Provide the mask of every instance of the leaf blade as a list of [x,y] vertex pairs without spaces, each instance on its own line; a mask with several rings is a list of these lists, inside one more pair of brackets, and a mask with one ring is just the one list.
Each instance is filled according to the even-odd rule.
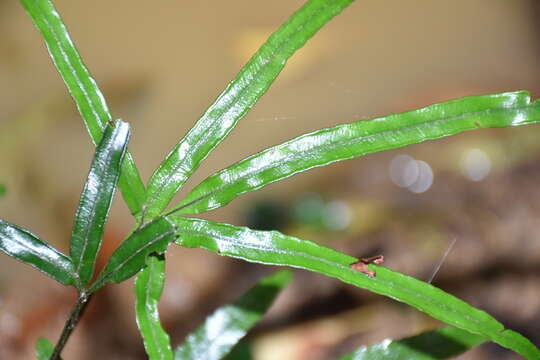
[[40,360],[49,360],[52,355],[54,351],[54,346],[48,339],[41,337],[36,342],[36,351],[37,359]]
[[136,309],[136,322],[143,339],[145,350],[150,360],[173,360],[173,355],[169,336],[163,329],[159,320],[158,303],[163,290],[165,279],[165,258],[162,256],[151,256],[147,257],[146,267],[141,270],[135,281]]
[[467,97],[437,104],[416,110],[384,117],[344,124],[306,134],[253,155],[222,170],[204,180],[198,185],[177,205],[172,209],[184,214],[197,214],[223,206],[242,194],[259,189],[271,183],[315,167],[324,166],[333,162],[345,160],[375,152],[386,150],[452,135],[464,131],[480,128],[522,125],[540,121],[540,106],[538,102],[531,104],[527,91]]
[[215,311],[195,332],[189,335],[184,343],[175,349],[175,359],[199,359],[214,360],[221,359],[229,353],[233,348],[261,318],[282,289],[290,282],[293,274],[289,271],[280,271],[262,279],[239,299],[232,304],[224,306]]
[[[112,118],[103,95],[96,82],[84,64],[59,14],[50,0],[20,0],[26,11],[41,34],[53,62],[66,85],[83,119],[94,145],[98,144],[107,125]],[[145,188],[131,154],[128,153],[122,165],[122,172],[119,182],[122,193],[128,207],[132,214],[136,215],[140,213],[145,196]]]
[[188,133],[173,149],[153,174],[148,184],[145,214],[152,218],[164,210],[177,191],[207,156],[229,133],[271,85],[284,66],[288,58],[321,28],[327,22],[349,5],[354,0],[310,0],[295,13],[273,34],[269,38],[233,80]]
[[71,260],[48,244],[41,240],[35,235],[24,229],[0,219],[0,250],[22,262],[26,263],[65,285],[75,285],[75,280]]
[[454,327],[443,327],[431,331],[427,331],[417,335],[395,341],[384,341],[378,344],[372,345],[367,347],[363,346],[351,354],[346,355],[340,358],[340,360],[370,360],[374,359],[385,360],[404,359],[427,360],[434,360],[445,359],[457,356],[472,348],[485,342],[485,338]]
[[381,266],[369,265],[372,270],[376,270],[377,274],[376,278],[371,278],[351,268],[350,264],[358,260],[350,256],[308,241],[284,235],[275,231],[258,231],[226,224],[177,216],[169,216],[170,221],[176,223],[179,238],[177,244],[187,247],[200,247],[224,255],[262,264],[291,266],[317,272],[405,303],[450,325],[485,337],[530,359],[540,358],[540,350],[526,338],[516,332],[504,329],[503,325],[484,311],[477,309],[465,302],[429,284]]
[[130,134],[129,124],[121,121],[116,121],[113,127],[107,127],[97,147],[85,185],[82,192],[74,223],[70,245],[70,253],[75,271],[82,285],[86,284],[92,277],[95,263],[101,244],[106,223],[119,176],[121,165],[125,155]]
[[95,292],[98,289],[106,282],[110,281],[118,283],[123,281],[136,274],[139,270],[143,268],[146,262],[146,258],[153,253],[163,253],[171,242],[175,240],[176,226],[164,218],[158,218],[153,221],[145,225],[138,229],[125,239],[114,252],[109,259],[105,267],[100,274],[98,278],[91,286],[89,293]]

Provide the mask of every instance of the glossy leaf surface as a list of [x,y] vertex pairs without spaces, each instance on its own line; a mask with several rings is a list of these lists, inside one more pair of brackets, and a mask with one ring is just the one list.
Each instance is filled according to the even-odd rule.
[[145,213],[152,218],[161,212],[168,204],[180,187],[199,166],[201,162],[229,133],[265,92],[273,82],[285,65],[288,59],[297,50],[327,22],[350,4],[354,0],[310,0],[295,13],[273,34],[267,40],[240,72],[182,140],[173,149],[152,176],[148,185],[148,193]]
[[349,267],[358,259],[312,242],[285,235],[275,231],[261,231],[198,219],[190,219],[178,216],[172,216],[168,218],[178,226],[178,244],[187,247],[197,247],[206,249],[221,255],[238,258],[253,262],[274,265],[285,265],[310,270],[403,302],[448,324],[473,333],[481,335],[530,359],[540,358],[540,351],[525,337],[511,330],[506,330],[502,324],[485,312],[475,308],[463,301],[429,284],[381,266],[369,265],[370,270],[376,270],[376,276],[372,278]]
[[400,147],[446,136],[473,129],[522,125],[540,121],[540,103],[531,103],[527,92],[519,92],[467,97],[433,105],[416,110],[374,119],[340,125],[306,134],[251,156],[211,176],[194,188],[182,202],[174,207],[182,213],[196,214],[223,206],[241,194],[258,189],[268,184],[288,177],[311,168],[376,152]]
[[0,250],[22,262],[29,264],[63,284],[68,285],[74,284],[74,279],[72,263],[69,258],[38,238],[33,234],[24,229],[0,219]]
[[146,266],[140,272],[135,281],[135,288],[136,302],[135,304],[137,325],[142,336],[146,352],[150,360],[173,360],[173,354],[170,339],[168,335],[161,326],[159,318],[158,305],[163,289],[165,280],[165,260],[163,256],[151,255],[147,257]]
[[124,281],[137,273],[145,265],[147,256],[153,253],[163,253],[169,244],[174,241],[175,237],[176,227],[164,218],[158,218],[137,230],[122,242],[109,259],[107,264],[96,281],[92,286],[90,292],[94,291],[101,287],[105,282],[110,281],[118,283]]
[[40,360],[49,360],[52,355],[54,351],[54,345],[47,339],[42,337],[37,340],[36,345],[36,351],[37,359]]
[[87,180],[84,187],[76,214],[70,246],[70,252],[75,272],[79,277],[80,285],[86,284],[92,277],[95,263],[101,244],[106,223],[120,172],[120,168],[125,154],[130,132],[128,123],[116,121],[114,127],[107,127],[96,151]]
[[[102,93],[81,58],[61,18],[50,0],[20,0],[44,39],[53,62],[64,81],[85,123],[94,144],[98,144],[105,128],[112,118]],[[145,197],[145,188],[131,155],[128,153],[122,167],[122,172],[119,184],[125,200],[132,214],[139,214]]]
[[189,335],[184,343],[175,350],[175,360],[194,359],[216,360],[224,358],[238,342],[262,317],[282,289],[288,284],[292,277],[292,273],[288,271],[281,271],[263,279],[234,303],[223,307],[219,309],[206,319],[205,323],[198,328],[195,333]]
[[422,333],[418,335],[396,341],[386,340],[378,344],[367,347],[361,347],[353,353],[342,357],[340,360],[407,360],[411,359],[418,360],[435,360],[453,358],[478,345],[486,340],[482,337],[454,327],[442,327],[442,328]]

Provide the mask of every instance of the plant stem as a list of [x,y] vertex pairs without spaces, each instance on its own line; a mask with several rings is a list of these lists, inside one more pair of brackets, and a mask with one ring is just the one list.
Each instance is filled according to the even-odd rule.
[[83,291],[80,293],[78,298],[70,313],[68,320],[66,322],[60,337],[54,349],[53,353],[50,358],[50,360],[60,360],[60,355],[68,340],[78,323],[82,315],[92,296]]

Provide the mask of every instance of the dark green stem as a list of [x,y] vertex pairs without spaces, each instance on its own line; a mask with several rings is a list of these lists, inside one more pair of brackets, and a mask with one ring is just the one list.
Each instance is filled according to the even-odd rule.
[[60,360],[60,355],[68,340],[78,323],[80,319],[92,296],[83,291],[80,293],[78,298],[70,313],[69,317],[64,327],[61,335],[54,349],[53,353],[50,358],[50,360]]

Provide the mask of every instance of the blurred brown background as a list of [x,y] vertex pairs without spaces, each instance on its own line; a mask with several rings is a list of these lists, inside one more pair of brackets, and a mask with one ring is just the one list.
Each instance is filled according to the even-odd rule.
[[[433,283],[498,317],[504,324],[540,343],[540,238],[540,192],[537,185],[540,178],[540,126],[510,129],[484,130],[394,151],[381,153],[311,171],[245,196],[207,216],[216,220],[278,229],[360,256],[384,253],[388,267],[427,280],[452,240],[457,240]],[[211,173],[264,148],[315,129],[421,107],[434,102],[467,95],[524,89],[540,96],[540,4],[534,0],[375,1],[359,0],[334,19],[295,56],[269,91],[192,178],[180,195]],[[300,1],[207,1],[189,2],[78,1],[56,0],[56,4],[82,56],[104,92],[114,116],[132,123],[133,132],[130,148],[145,179],[272,31],[304,2]],[[73,216],[93,152],[88,135],[30,20],[16,1],[0,1],[0,183],[7,185],[7,195],[0,200],[0,217],[31,230],[62,250],[67,251]],[[280,298],[263,324],[248,338],[254,359],[334,359],[362,344],[411,335],[437,325],[436,321],[400,304],[324,277],[297,271],[295,281]],[[241,263],[196,250],[171,248],[161,314],[175,345],[217,306],[238,296],[271,268]],[[32,359],[35,339],[40,335],[56,341],[75,295],[31,268],[0,255],[0,359]],[[145,359],[134,321],[132,281],[102,289],[66,348],[65,359]],[[102,263],[134,223],[118,195],[107,228]],[[459,359],[513,359],[513,354],[488,343],[464,355]]]

